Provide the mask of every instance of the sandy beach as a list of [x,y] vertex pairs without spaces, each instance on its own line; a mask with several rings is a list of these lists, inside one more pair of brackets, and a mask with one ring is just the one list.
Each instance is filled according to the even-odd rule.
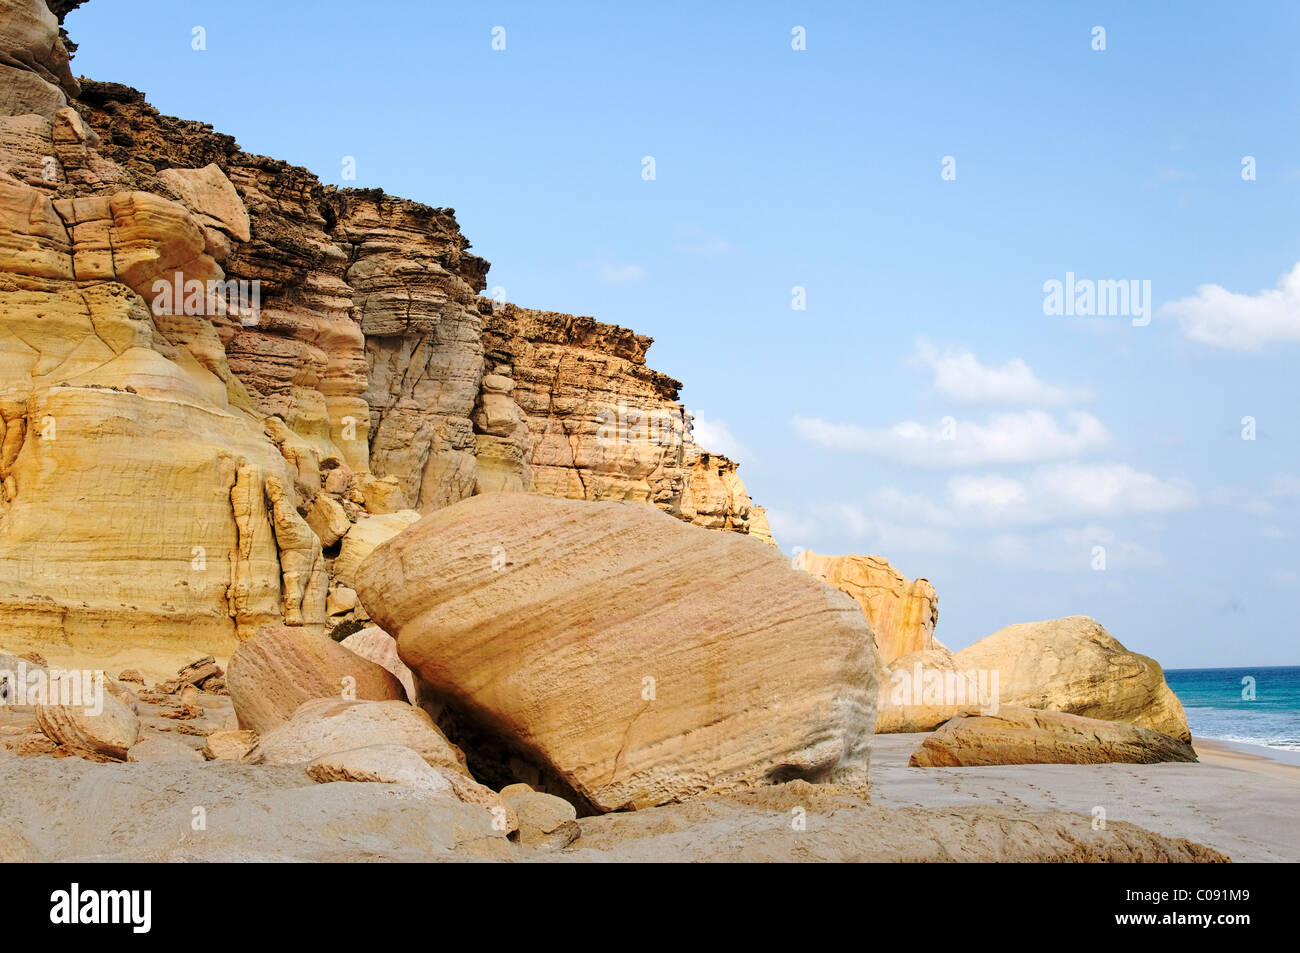
[[1167,836],[1188,838],[1226,853],[1235,862],[1300,862],[1300,766],[1251,753],[1252,746],[1194,739],[1200,763],[1075,765],[1029,765],[951,768],[908,768],[908,759],[925,734],[876,735],[871,764],[871,803],[887,808],[995,806],[1035,810],[1058,810],[1094,816],[1094,808],[1103,808],[1107,822],[1127,821]]

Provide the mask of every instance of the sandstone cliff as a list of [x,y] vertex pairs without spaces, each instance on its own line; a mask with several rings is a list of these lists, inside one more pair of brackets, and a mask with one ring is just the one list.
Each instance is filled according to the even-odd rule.
[[904,655],[932,650],[938,647],[933,635],[938,618],[938,596],[933,586],[924,577],[909,581],[883,557],[854,555],[828,556],[805,550],[796,555],[795,566],[820,578],[829,585],[852,596],[863,609],[874,632],[882,664],[887,665]]
[[752,505],[732,463],[695,445],[677,382],[644,364],[650,338],[587,318],[523,309],[481,298],[489,263],[470,252],[452,209],[432,208],[375,191],[333,189],[302,168],[246,152],[207,125],[162,116],[127,86],[73,79],[58,19],[76,4],[0,1],[0,355],[0,612],[9,645],[105,665],[118,658],[163,672],[198,654],[225,654],[264,623],[325,627],[334,560],[354,526],[382,513],[428,512],[486,490],[514,489],[570,498],[648,503],[698,525],[771,539],[761,509]]

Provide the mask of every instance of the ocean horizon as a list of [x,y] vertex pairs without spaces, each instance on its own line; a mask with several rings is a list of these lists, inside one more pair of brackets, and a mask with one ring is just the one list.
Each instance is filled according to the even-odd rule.
[[1183,704],[1193,737],[1259,746],[1280,751],[1300,752],[1300,666],[1166,669],[1167,682]]

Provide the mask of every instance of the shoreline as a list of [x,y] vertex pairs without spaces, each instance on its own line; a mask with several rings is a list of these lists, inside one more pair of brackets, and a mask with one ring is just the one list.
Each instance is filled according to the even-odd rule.
[[1204,738],[1193,736],[1192,745],[1202,763],[1255,772],[1300,783],[1300,753],[1241,742]]

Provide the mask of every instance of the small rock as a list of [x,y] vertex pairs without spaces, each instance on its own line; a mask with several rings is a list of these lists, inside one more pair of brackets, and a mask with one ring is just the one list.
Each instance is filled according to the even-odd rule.
[[136,763],[190,761],[201,761],[205,759],[199,751],[176,739],[165,737],[153,737],[138,742],[129,749],[127,755],[128,762]]
[[327,597],[327,615],[332,616],[344,615],[357,607],[358,599],[356,591],[348,587],[337,587],[330,590]]
[[43,733],[31,732],[19,737],[14,746],[15,754],[22,756],[30,756],[52,754],[56,752],[59,746]]
[[515,790],[521,785],[511,785],[502,791],[501,797],[514,811],[518,819],[520,844],[549,849],[563,849],[577,839],[580,834],[576,809],[562,798],[530,790],[523,791]]
[[341,465],[327,472],[324,483],[324,493],[339,495],[346,495],[354,481],[354,474],[347,466]]
[[451,784],[413,749],[397,744],[378,744],[320,756],[308,764],[307,771],[314,781],[321,783],[340,781],[357,782],[372,782],[397,784],[435,793],[451,792]]
[[138,684],[143,687],[145,683],[142,673],[134,669],[128,669],[120,672],[117,681],[126,683]]
[[306,522],[319,538],[322,546],[327,547],[333,545],[348,532],[352,525],[342,504],[327,493],[322,492],[314,499],[305,516]]
[[908,761],[910,767],[947,767],[1021,764],[1073,764],[1194,762],[1198,759],[1191,745],[1158,731],[1126,723],[1106,721],[1054,711],[1036,710],[1013,706],[1000,706],[996,713],[980,714],[978,709],[960,713],[924,739]]
[[247,754],[257,741],[256,732],[245,730],[217,730],[208,734],[202,752],[203,756],[210,760],[239,761]]
[[395,640],[378,626],[368,626],[342,639],[339,644],[369,661],[381,666],[400,681],[405,691],[407,700],[414,705],[420,705],[418,689],[412,672],[399,657]]

